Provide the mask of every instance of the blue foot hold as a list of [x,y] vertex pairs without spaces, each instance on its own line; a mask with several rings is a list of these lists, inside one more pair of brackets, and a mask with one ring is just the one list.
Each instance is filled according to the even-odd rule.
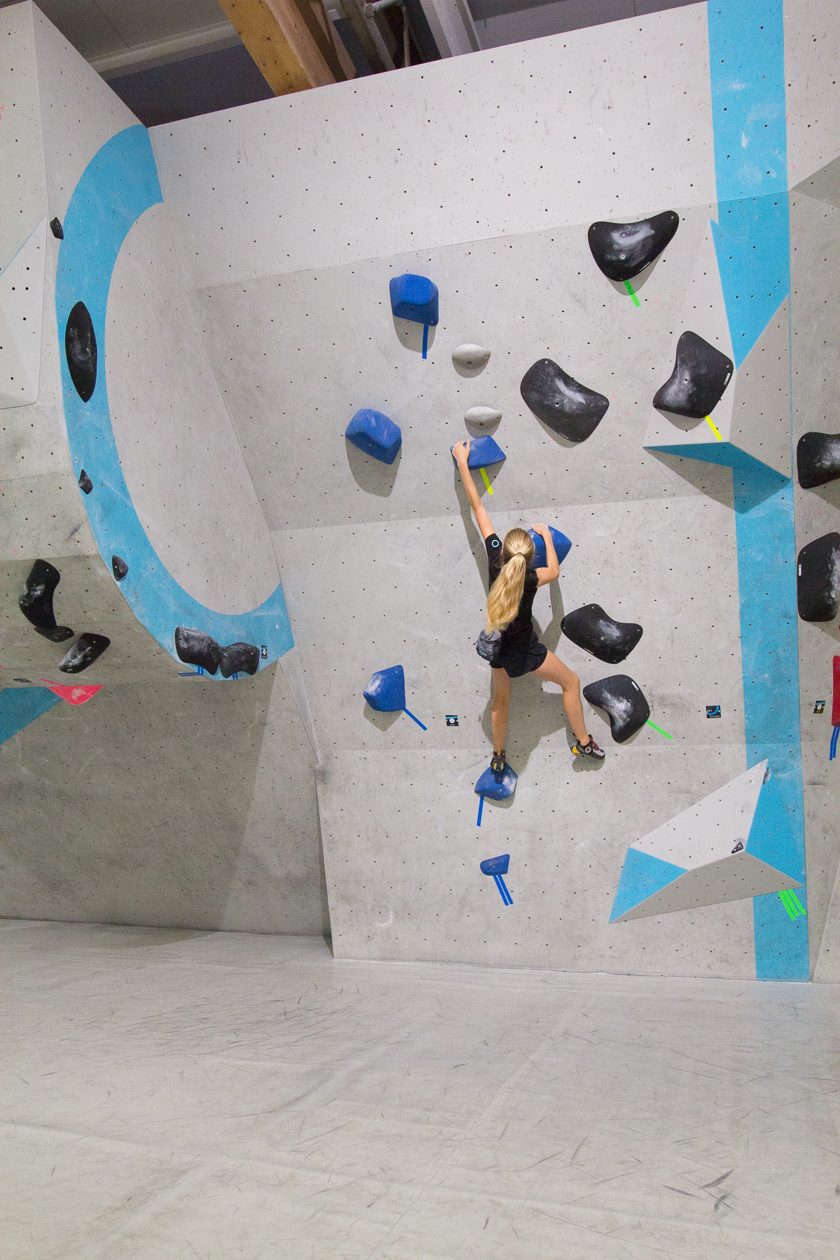
[[480,776],[475,786],[475,792],[482,796],[497,800],[503,800],[513,795],[518,778],[517,773],[505,762],[504,770],[498,776],[489,766]]
[[374,673],[363,693],[365,700],[372,709],[381,712],[403,711],[424,730],[428,729],[423,722],[406,708],[405,681],[403,665],[396,665]]

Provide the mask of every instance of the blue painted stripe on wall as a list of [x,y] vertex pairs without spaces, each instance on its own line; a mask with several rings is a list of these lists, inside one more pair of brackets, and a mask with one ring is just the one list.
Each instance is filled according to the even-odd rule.
[[712,229],[726,306],[735,363],[739,367],[789,290],[790,281],[784,65],[783,0],[708,0],[708,21],[718,220]]
[[[110,570],[111,556],[117,553],[130,567],[119,588],[145,629],[175,658],[174,631],[178,624],[201,629],[223,644],[244,641],[267,647],[260,669],[294,646],[284,595],[280,584],[259,608],[231,615],[210,609],[189,595],[168,571],[154,549],[138,517],[124,477],[113,432],[106,383],[106,309],[112,274],[120,249],[133,224],[147,210],[163,200],[147,130],[138,125],[118,133],[99,150],[80,177],[64,218],[56,281],[56,311],[59,336],[63,397],[70,449],[76,476],[84,467],[95,487],[83,500],[100,554]],[[64,331],[70,310],[80,299],[87,307],[93,322],[99,357],[96,387],[88,403],[83,402],[72,383],[63,350]]]
[[631,846],[627,851],[609,921],[614,922],[622,915],[686,873],[686,868],[674,864]]
[[40,687],[11,687],[0,690],[0,744],[4,743],[60,702],[60,698],[46,688]]
[[[782,0],[710,0],[707,7],[719,225],[714,234],[736,364],[741,364],[790,290],[783,20]],[[751,766],[767,757],[772,776],[762,789],[749,845],[758,856],[802,881],[804,902],[805,852],[800,729],[793,485],[753,462],[732,461],[740,596],[740,620],[747,762]],[[776,896],[754,898],[756,975],[761,979],[801,980],[810,977],[806,919],[789,920]]]

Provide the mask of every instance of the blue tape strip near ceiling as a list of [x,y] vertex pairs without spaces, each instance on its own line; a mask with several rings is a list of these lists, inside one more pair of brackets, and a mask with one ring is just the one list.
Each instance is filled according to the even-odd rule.
[[[707,6],[718,213],[713,229],[735,361],[740,366],[790,291],[783,12],[783,0],[710,0]],[[800,727],[793,484],[754,462],[733,460],[733,482],[740,593],[742,664],[748,766],[767,758],[772,774],[761,793],[750,839],[750,852],[804,883],[805,845]],[[756,975],[761,979],[803,980],[809,977],[807,919],[790,921],[778,896],[754,898]]]
[[85,303],[92,319],[99,355],[96,386],[88,402],[83,401],[72,383],[65,356],[61,353],[63,397],[70,449],[76,476],[84,469],[93,481],[93,491],[83,499],[98,550],[110,570],[112,555],[119,555],[130,567],[119,588],[140,621],[160,644],[175,657],[174,632],[177,624],[198,628],[223,644],[243,641],[265,648],[261,668],[293,647],[293,638],[283,593],[280,584],[259,608],[230,615],[210,609],[191,597],[168,572],[142,527],[124,477],[113,432],[105,378],[106,308],[113,269],[122,245],[132,226],[147,209],[163,201],[150,140],[144,127],[136,125],[117,134],[100,149],[84,171],[71,198],[63,224],[64,238],[60,244],[56,282],[56,320],[62,342],[69,313],[79,300]]

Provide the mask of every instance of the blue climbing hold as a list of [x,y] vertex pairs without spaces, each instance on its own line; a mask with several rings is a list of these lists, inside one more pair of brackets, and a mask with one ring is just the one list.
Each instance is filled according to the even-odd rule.
[[490,876],[503,875],[509,872],[510,854],[503,854],[493,858],[482,860],[480,863],[480,868],[483,874]]
[[364,691],[364,698],[371,708],[380,712],[402,711],[425,731],[427,727],[416,715],[406,708],[404,669],[401,664],[375,672]]
[[402,439],[400,427],[385,414],[373,409],[361,409],[355,413],[345,431],[345,437],[354,445],[368,455],[388,465],[393,463],[401,447]]
[[400,664],[374,672],[364,692],[364,698],[371,708],[381,712],[402,711],[406,705],[404,669]]
[[439,294],[437,286],[428,278],[417,274],[406,273],[391,279],[389,284],[391,305],[394,317],[408,320],[427,326],[436,326],[439,320]]
[[489,767],[483,771],[476,784],[474,791],[478,794],[494,800],[501,800],[506,799],[513,795],[518,778],[517,774],[506,762],[503,771],[499,776]]
[[[562,564],[572,546],[571,540],[553,526],[548,526],[552,538],[559,563]],[[547,563],[546,548],[543,538],[532,530],[528,531],[534,543],[534,554],[531,567],[536,568],[546,567]]]
[[468,468],[476,469],[503,462],[506,458],[505,454],[491,435],[485,435],[471,440],[468,461]]

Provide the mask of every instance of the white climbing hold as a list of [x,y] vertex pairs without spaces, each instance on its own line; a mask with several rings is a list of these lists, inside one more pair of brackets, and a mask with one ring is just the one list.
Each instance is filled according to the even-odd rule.
[[492,407],[479,405],[471,408],[465,413],[465,419],[467,423],[478,427],[487,428],[499,422],[502,417],[502,413],[498,410]]
[[489,360],[491,351],[475,343],[464,343],[455,348],[452,354],[453,361],[457,366],[472,369],[479,369],[484,367]]

